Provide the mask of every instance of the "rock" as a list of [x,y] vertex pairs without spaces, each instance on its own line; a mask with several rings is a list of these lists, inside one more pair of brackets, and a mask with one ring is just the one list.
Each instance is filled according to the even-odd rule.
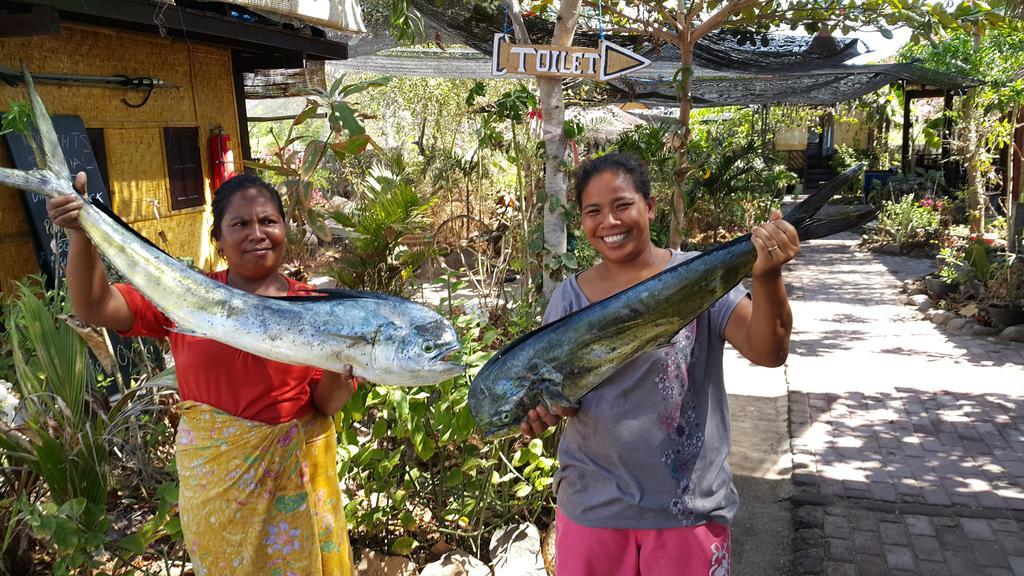
[[439,560],[426,565],[420,573],[420,576],[491,576],[491,569],[478,559],[461,550],[457,549],[443,555]]
[[919,311],[924,312],[929,311],[932,307],[932,303],[930,298],[926,295],[922,294],[917,295],[909,296],[910,304],[916,306]]
[[406,558],[398,556],[390,556],[370,550],[364,550],[361,555],[359,563],[356,568],[356,576],[417,576],[417,565]]
[[925,315],[933,324],[942,325],[946,324],[957,317],[954,313],[942,310],[932,310]]
[[543,559],[541,555],[541,540],[539,531],[533,524],[523,523],[516,526],[509,526],[501,528],[495,531],[491,538],[489,550],[494,576],[546,576],[546,572]]
[[965,330],[967,326],[977,324],[973,319],[965,318],[955,318],[947,322],[946,327],[951,331],[955,333],[961,333]]
[[555,576],[556,548],[556,525],[554,519],[543,538],[541,551],[545,567],[549,576]]
[[999,335],[999,339],[1016,342],[1024,342],[1024,325],[1018,325],[1005,328]]
[[926,294],[927,292],[925,288],[922,284],[915,284],[908,290],[908,294],[911,296],[922,294]]
[[980,325],[981,324],[972,324],[964,327],[963,333],[968,335],[981,336],[988,336],[998,334],[999,330],[993,327]]
[[903,305],[913,305],[910,295],[902,294],[897,297],[898,302]]

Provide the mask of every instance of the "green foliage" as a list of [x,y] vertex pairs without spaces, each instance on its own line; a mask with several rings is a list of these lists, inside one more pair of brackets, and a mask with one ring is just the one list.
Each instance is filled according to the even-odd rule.
[[[307,98],[306,107],[293,120],[283,138],[271,152],[273,163],[247,162],[248,166],[269,172],[278,177],[285,189],[284,199],[287,219],[299,228],[307,225],[319,239],[325,242],[331,240],[331,233],[326,224],[324,213],[313,206],[314,194],[314,177],[329,152],[340,163],[361,154],[372,142],[361,122],[363,117],[350,101],[352,97],[365,91],[385,86],[391,81],[391,77],[381,77],[349,83],[345,83],[345,75],[340,75],[327,90],[306,87],[297,93]],[[321,114],[326,116],[328,135],[322,139],[296,130],[312,118]]]
[[1013,304],[1024,308],[1024,258],[1018,255],[1010,253],[1003,253],[993,256],[991,264],[988,269],[985,278],[985,293],[987,301],[995,303]]
[[930,207],[922,205],[915,200],[913,195],[908,194],[896,201],[885,201],[878,217],[877,224],[870,235],[871,241],[893,245],[900,252],[907,252],[915,248],[934,245],[941,231],[938,211]]
[[36,287],[40,280],[17,284],[15,297],[5,303],[9,352],[16,376],[12,385],[21,399],[13,422],[0,416],[0,460],[4,467],[0,479],[0,517],[8,523],[2,546],[7,547],[26,529],[54,551],[54,574],[89,574],[112,560],[106,554],[115,552],[113,573],[128,569],[131,557],[145,552],[145,545],[165,536],[178,537],[176,510],[172,504],[161,504],[156,515],[135,534],[123,540],[109,539],[108,497],[113,456],[123,458],[137,448],[126,442],[152,407],[154,385],[135,385],[107,408],[97,389],[108,383],[97,379],[88,360],[86,343],[65,320],[71,306],[63,290],[46,292]]
[[364,189],[354,214],[337,211],[331,213],[332,218],[349,230],[350,239],[349,246],[327,272],[343,286],[399,294],[415,270],[430,255],[427,248],[411,248],[404,243],[409,237],[426,231],[429,226],[428,212],[431,202],[422,198],[413,187],[411,175],[400,167],[397,173],[380,162],[367,175]]
[[[344,408],[338,427],[340,432],[339,473],[347,480],[347,514],[352,532],[359,541],[402,554],[440,538],[478,554],[485,548],[484,532],[517,519],[535,520],[539,514],[551,515],[553,503],[549,488],[555,467],[552,436],[523,445],[515,438],[483,443],[476,435],[476,426],[467,405],[468,379],[481,368],[503,336],[482,318],[479,310],[466,301],[447,298],[443,303],[462,338],[462,362],[468,366],[468,373],[430,389],[385,387],[360,388]],[[466,286],[449,274],[440,282],[449,295]]]
[[22,500],[23,514],[26,522],[38,536],[51,542],[56,551],[56,556],[52,569],[53,576],[67,576],[73,574],[89,574],[102,566],[98,557],[103,550],[110,521],[107,516],[105,506],[88,502],[85,498],[79,497],[67,501],[59,506],[51,501],[37,506]]

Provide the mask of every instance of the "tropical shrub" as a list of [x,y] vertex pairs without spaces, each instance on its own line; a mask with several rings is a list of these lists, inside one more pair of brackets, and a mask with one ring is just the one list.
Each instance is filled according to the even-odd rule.
[[349,244],[327,272],[342,286],[396,294],[401,294],[406,282],[430,254],[428,247],[411,247],[406,244],[408,237],[426,232],[431,225],[428,218],[431,201],[421,197],[413,186],[411,174],[407,170],[393,171],[381,161],[371,169],[365,180],[365,187],[358,201],[354,213],[335,211],[329,215],[348,231]]
[[923,248],[930,249],[934,247],[941,233],[939,212],[927,201],[916,201],[913,196],[908,194],[896,201],[884,201],[875,226],[868,236],[869,243],[893,246],[897,252],[904,253]]
[[4,466],[0,478],[0,518],[5,522],[4,560],[8,567],[27,574],[33,561],[24,556],[32,551],[30,533],[52,553],[52,574],[92,574],[101,568],[112,574],[128,572],[133,557],[144,552],[152,541],[175,533],[176,514],[171,503],[138,531],[111,539],[112,518],[108,513],[108,494],[117,485],[111,482],[111,471],[129,438],[142,436],[135,433],[137,425],[156,397],[151,386],[135,386],[110,406],[96,390],[106,383],[89,362],[85,340],[69,325],[70,302],[62,291],[41,291],[33,281],[16,285],[16,298],[8,303],[5,324],[16,378],[9,384],[20,400],[12,418],[0,417],[0,459]]
[[[346,512],[353,538],[362,545],[404,554],[423,553],[438,542],[467,549],[476,555],[486,555],[488,531],[524,519],[545,525],[553,515],[553,497],[549,488],[557,464],[552,455],[557,440],[552,433],[527,443],[516,437],[493,441],[481,441],[467,403],[469,379],[486,362],[502,335],[485,321],[483,313],[468,301],[446,299],[441,305],[450,313],[463,341],[462,362],[469,367],[468,373],[430,388],[361,387],[336,419],[340,435],[339,464],[347,503]],[[466,286],[449,275],[442,281],[449,295]]]

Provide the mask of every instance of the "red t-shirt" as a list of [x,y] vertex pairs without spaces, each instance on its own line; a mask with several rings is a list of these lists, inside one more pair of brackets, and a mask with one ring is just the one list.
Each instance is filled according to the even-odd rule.
[[[310,367],[292,365],[269,360],[212,340],[173,332],[174,323],[170,320],[132,286],[125,284],[115,284],[134,314],[135,322],[131,329],[121,335],[131,336],[168,337],[176,365],[180,399],[201,402],[242,418],[273,424],[289,421],[313,412],[310,387],[319,381],[323,370]],[[289,278],[289,295],[312,288]],[[227,282],[227,270],[207,275],[223,284]]]

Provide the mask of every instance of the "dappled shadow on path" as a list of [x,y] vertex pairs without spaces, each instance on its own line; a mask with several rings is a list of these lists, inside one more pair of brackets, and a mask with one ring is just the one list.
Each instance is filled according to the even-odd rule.
[[928,391],[914,388],[898,388],[894,393],[848,393],[843,395],[791,393],[790,400],[794,456],[794,482],[800,489],[825,496],[864,499],[908,505],[956,507],[988,510],[996,517],[1009,516],[1009,511],[1024,511],[1024,430],[1016,423],[1024,421],[1024,397],[990,393],[967,394]]

